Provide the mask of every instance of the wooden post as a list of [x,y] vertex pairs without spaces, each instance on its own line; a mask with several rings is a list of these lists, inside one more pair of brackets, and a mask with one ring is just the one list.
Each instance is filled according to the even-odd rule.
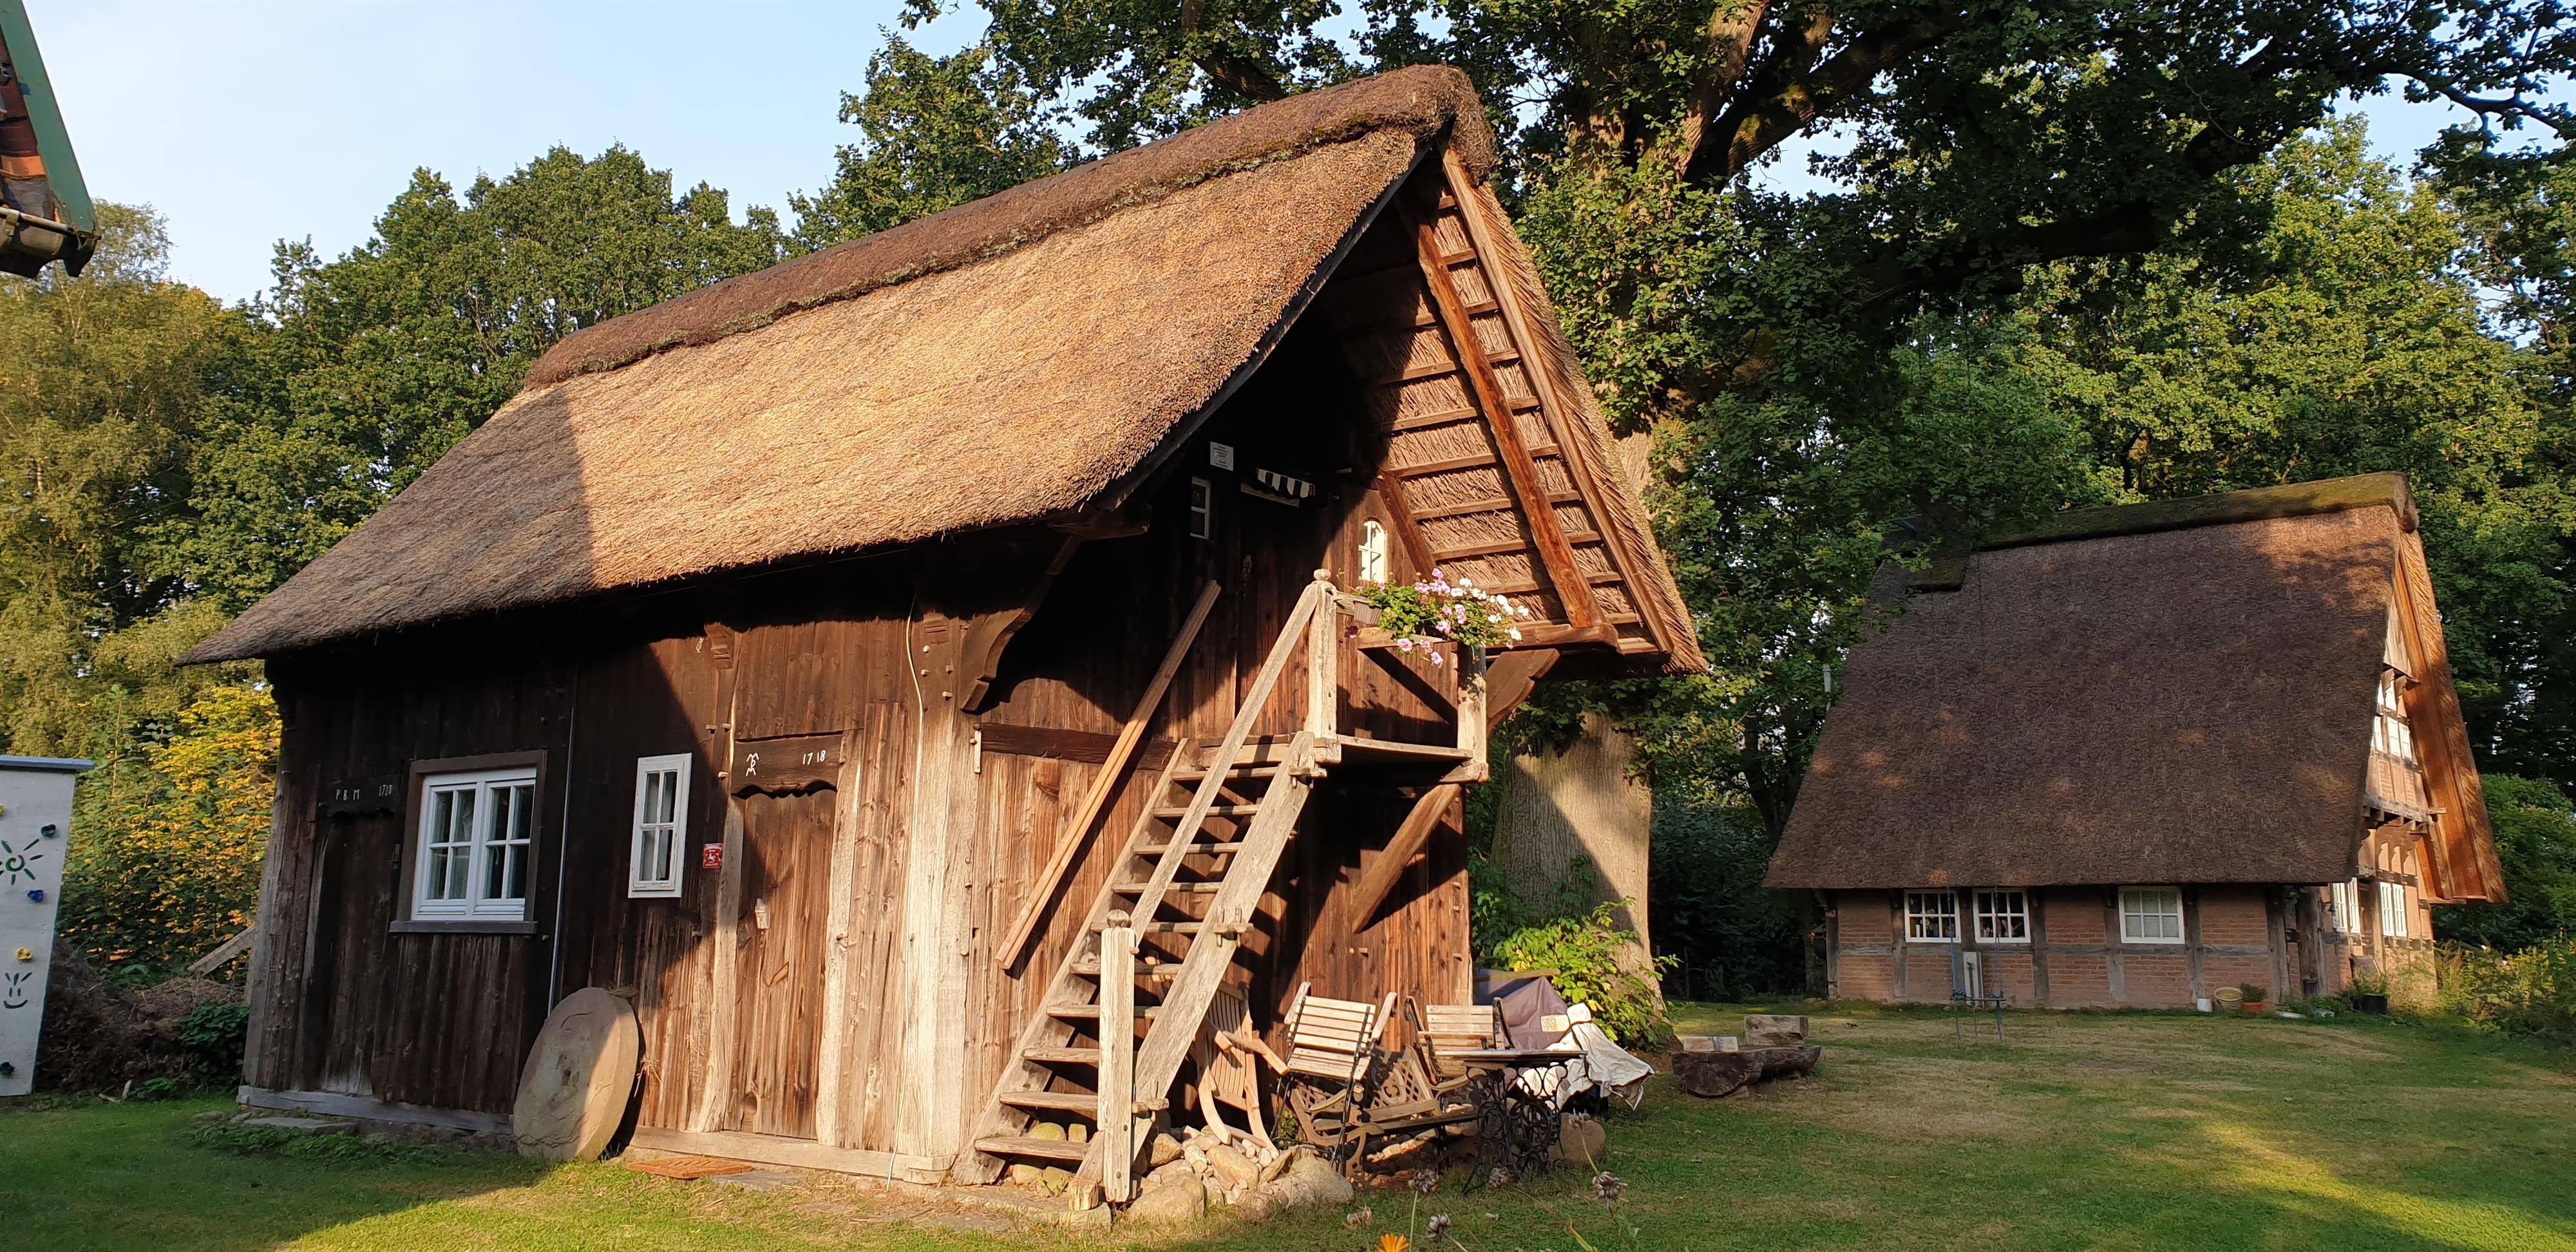
[[1340,625],[1341,615],[1328,569],[1314,570],[1316,606],[1309,624],[1308,697],[1305,726],[1320,747],[1336,742],[1338,731]]
[[1095,1123],[1104,1198],[1113,1203],[1125,1203],[1134,1197],[1135,1128],[1133,1078],[1134,1044],[1134,958],[1137,946],[1129,915],[1114,911],[1101,935],[1098,1030],[1100,1051],[1098,1101]]
[[1467,764],[1473,774],[1467,781],[1483,782],[1490,779],[1489,745],[1490,733],[1487,710],[1487,660],[1483,647],[1462,648],[1464,654],[1458,675],[1460,685],[1457,709],[1457,746],[1468,753]]

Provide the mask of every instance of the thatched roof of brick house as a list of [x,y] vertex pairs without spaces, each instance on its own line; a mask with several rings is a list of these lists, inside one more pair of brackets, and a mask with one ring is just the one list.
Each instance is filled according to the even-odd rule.
[[[1260,365],[1406,177],[1445,159],[1476,181],[1492,167],[1492,135],[1464,74],[1430,66],[1285,99],[855,242],[712,286],[572,335],[539,360],[517,396],[363,526],[185,659],[195,662],[279,654],[347,639],[788,561],[882,549],[995,526],[1084,519],[1116,506],[1174,439]],[[1583,482],[1623,583],[1602,594],[1640,603],[1620,651],[1697,668],[1687,615],[1625,482]],[[1607,462],[1588,392],[1561,464]],[[1531,298],[1537,285],[1515,243],[1495,260]],[[1543,358],[1563,341],[1542,303]]]
[[2352,877],[2360,838],[2375,693],[2392,632],[2391,600],[2412,620],[2419,685],[2409,704],[2420,752],[2445,808],[2432,839],[2436,899],[2500,899],[2500,876],[2403,477],[2385,474],[2155,504],[2068,512],[2032,532],[1986,541],[1946,578],[1882,570],[1878,602],[1902,609],[1853,654],[1767,881],[1774,888],[1872,889],[2144,883],[2320,884]]

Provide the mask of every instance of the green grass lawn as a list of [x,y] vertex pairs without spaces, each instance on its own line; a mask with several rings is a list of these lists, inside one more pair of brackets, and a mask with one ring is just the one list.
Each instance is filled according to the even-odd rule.
[[[1642,1111],[1611,1121],[1609,1167],[1629,1183],[1623,1211],[1651,1250],[1827,1246],[2576,1248],[2576,1054],[2442,1027],[2344,1017],[2322,1022],[2167,1015],[2007,1014],[2004,1043],[1959,1044],[1942,1013],[1839,1006],[1813,1011],[1826,1062],[1817,1076],[1719,1102],[1694,1100],[1659,1076]],[[220,1103],[43,1105],[0,1113],[0,1153],[7,1160],[0,1247],[37,1249],[306,1247],[421,1250],[457,1248],[1046,1248],[1359,1249],[1408,1228],[1409,1192],[1363,1194],[1375,1224],[1346,1230],[1341,1210],[1178,1233],[959,1230],[961,1212],[834,1178],[766,1192],[645,1177],[611,1163],[544,1169],[501,1156],[436,1148],[328,1159],[293,1153],[216,1151],[191,1140],[191,1117]],[[1577,1252],[1569,1222],[1600,1252],[1629,1246],[1578,1170],[1515,1189],[1464,1196],[1446,1185],[1418,1211],[1451,1215],[1460,1245],[1478,1252]],[[1743,1007],[1681,1006],[1684,1030],[1733,1031]]]

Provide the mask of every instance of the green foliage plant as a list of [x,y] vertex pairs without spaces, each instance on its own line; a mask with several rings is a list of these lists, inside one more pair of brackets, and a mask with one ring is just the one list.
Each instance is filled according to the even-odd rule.
[[2503,904],[2437,905],[2434,911],[2435,933],[2447,940],[2509,953],[2576,934],[2576,808],[2560,785],[2551,780],[2488,772],[2482,779],[2487,810],[2491,818],[2508,898]]
[[2458,945],[2446,945],[2439,955],[2440,988],[2439,1007],[2478,1025],[2504,1032],[2536,1036],[2560,1043],[2576,1044],[2576,936],[2559,936],[2512,953]]
[[1496,944],[1493,953],[1506,969],[1551,971],[1551,981],[1569,1003],[1589,1003],[1597,1023],[1614,1040],[1628,1046],[1649,1046],[1670,1033],[1653,975],[1660,975],[1673,962],[1671,957],[1653,958],[1650,971],[1631,967],[1639,936],[1616,925],[1617,912],[1628,901],[1604,902],[1579,915],[1550,918],[1519,929]]

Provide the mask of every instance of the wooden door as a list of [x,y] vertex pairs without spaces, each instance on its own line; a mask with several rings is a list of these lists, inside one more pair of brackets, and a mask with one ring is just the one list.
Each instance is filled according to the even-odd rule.
[[[841,799],[832,785],[788,781],[787,787],[738,794],[742,825],[737,903],[733,1021],[733,1098],[723,1129],[815,1139],[829,917],[829,885],[835,821]],[[735,755],[739,765],[760,745],[747,743]]]

